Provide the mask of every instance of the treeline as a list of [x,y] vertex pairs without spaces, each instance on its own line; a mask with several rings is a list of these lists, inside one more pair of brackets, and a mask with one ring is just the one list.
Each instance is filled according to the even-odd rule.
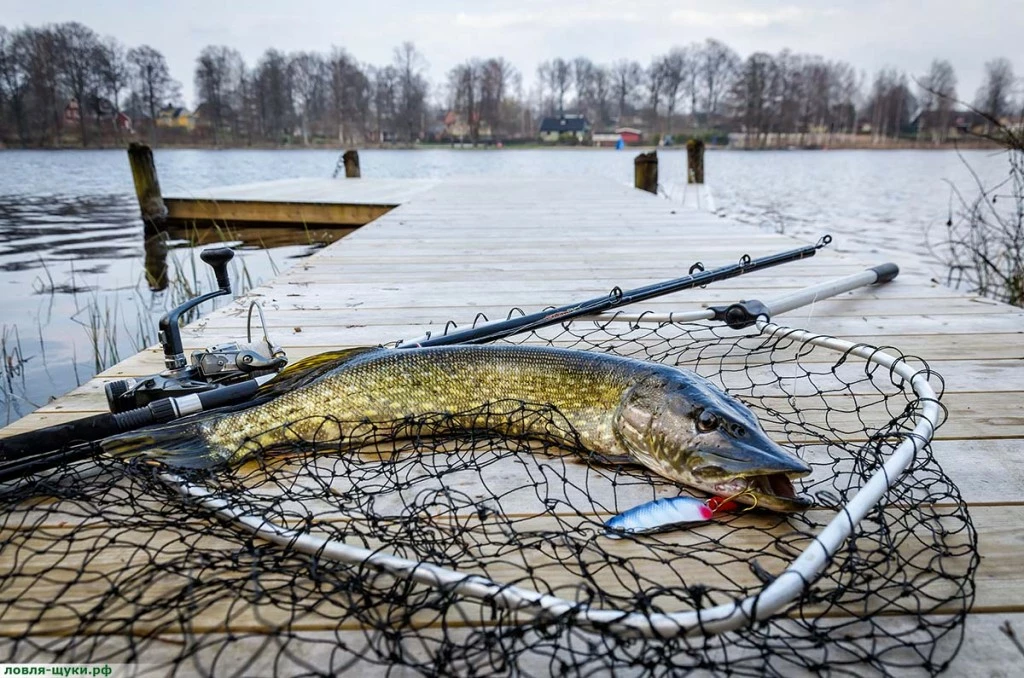
[[[157,121],[165,107],[182,105],[182,93],[161,52],[145,44],[130,48],[77,22],[8,30],[0,25],[0,142],[7,145],[40,146],[108,141],[128,133],[172,136],[187,131],[189,138],[220,144],[274,144],[318,141],[411,143],[418,140],[457,137],[472,141],[536,137],[539,117],[582,112],[598,132],[618,125],[642,128],[648,138],[685,132],[743,133],[748,145],[764,143],[771,135],[869,133],[878,139],[925,134],[944,141],[958,94],[956,75],[950,62],[935,59],[927,73],[912,75],[895,68],[883,69],[869,79],[849,63],[785,51],[775,55],[759,52],[743,58],[725,44],[712,39],[673,49],[646,64],[626,59],[600,65],[585,57],[550,60],[539,65],[533,87],[525,91],[521,72],[502,57],[471,58],[451,69],[441,81],[431,84],[426,78],[427,61],[411,42],[395,48],[390,64],[363,64],[343,49],[286,53],[270,48],[251,66],[231,46],[206,46],[196,58],[194,77],[196,106],[184,131],[171,120]],[[996,59],[987,63],[985,81],[974,100],[975,107],[997,119],[1020,109],[1013,98],[1016,82],[1009,60]]]

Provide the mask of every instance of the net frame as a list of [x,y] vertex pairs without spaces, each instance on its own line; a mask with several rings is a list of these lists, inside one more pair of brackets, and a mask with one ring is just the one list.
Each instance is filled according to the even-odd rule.
[[161,478],[185,496],[257,536],[285,548],[350,565],[371,566],[398,577],[443,590],[447,594],[474,598],[507,610],[530,611],[540,617],[569,617],[575,626],[621,636],[665,639],[682,636],[708,636],[731,631],[771,617],[796,601],[803,592],[815,582],[861,520],[865,518],[910,465],[916,455],[930,443],[943,415],[938,396],[928,379],[932,372],[912,366],[903,356],[895,356],[878,348],[773,323],[762,316],[755,325],[762,335],[785,338],[863,359],[905,380],[923,407],[915,415],[916,423],[885,462],[785,570],[753,596],[700,609],[675,612],[631,612],[595,608],[519,586],[501,583],[478,575],[469,575],[425,562],[411,560],[286,528],[262,517],[245,514],[201,486],[172,473],[162,473]]

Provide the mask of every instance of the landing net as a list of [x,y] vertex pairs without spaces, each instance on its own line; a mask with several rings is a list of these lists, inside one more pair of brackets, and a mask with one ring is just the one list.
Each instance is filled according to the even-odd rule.
[[[143,675],[332,676],[345,671],[381,674],[396,666],[427,675],[668,675],[698,668],[715,675],[788,676],[802,670],[837,675],[933,675],[946,667],[960,646],[978,561],[976,537],[965,503],[915,428],[929,402],[914,393],[908,373],[926,381],[941,395],[941,379],[921,361],[884,349],[897,360],[886,368],[869,358],[883,353],[871,347],[837,352],[786,329],[736,331],[711,323],[578,321],[516,337],[512,341],[620,354],[692,368],[749,404],[770,436],[810,463],[814,473],[795,484],[817,506],[803,514],[722,513],[709,523],[654,535],[609,539],[602,524],[608,517],[658,497],[701,496],[639,468],[602,466],[582,448],[480,433],[442,436],[443,414],[405,422],[401,441],[366,426],[359,447],[267,453],[233,470],[184,474],[154,465],[104,460],[60,468],[0,494],[0,662],[109,663]],[[910,463],[815,579],[777,613],[726,632],[660,625],[657,632],[631,632],[617,621],[693,612],[758,596],[820,533],[908,438],[916,450]],[[558,411],[539,403],[492,402],[487,417],[543,418],[552,432],[573,439]],[[380,567],[385,560],[442,568],[456,578],[427,585],[401,567]],[[367,558],[343,563],[331,555],[337,549],[366,549]],[[509,604],[508,595],[524,589],[548,603]],[[244,528],[244,521],[280,535],[276,545]],[[610,611],[610,618],[586,619],[592,610]]]

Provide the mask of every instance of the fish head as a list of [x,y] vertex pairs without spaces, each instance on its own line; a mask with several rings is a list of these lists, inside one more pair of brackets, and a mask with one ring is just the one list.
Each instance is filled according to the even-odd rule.
[[791,479],[808,475],[811,471],[807,463],[781,447],[766,434],[753,412],[744,404],[695,373],[668,368],[634,384],[625,394],[616,412],[614,427],[616,435],[635,460],[664,477],[695,488],[753,506],[783,512],[799,511],[810,507],[811,501],[797,496]]

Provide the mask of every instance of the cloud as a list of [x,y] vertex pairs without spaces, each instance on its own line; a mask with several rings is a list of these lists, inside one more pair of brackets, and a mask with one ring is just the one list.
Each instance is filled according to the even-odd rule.
[[454,25],[471,29],[496,31],[527,28],[542,31],[559,28],[584,26],[591,23],[615,23],[636,22],[641,20],[641,16],[634,11],[615,8],[597,8],[586,6],[573,8],[569,11],[563,6],[557,11],[552,11],[550,6],[542,10],[525,11],[457,12]]
[[815,12],[809,9],[790,5],[768,10],[711,9],[707,10],[689,8],[673,10],[668,17],[673,24],[690,27],[711,28],[727,28],[739,26],[753,28],[764,28],[777,25],[800,23],[806,23]]

